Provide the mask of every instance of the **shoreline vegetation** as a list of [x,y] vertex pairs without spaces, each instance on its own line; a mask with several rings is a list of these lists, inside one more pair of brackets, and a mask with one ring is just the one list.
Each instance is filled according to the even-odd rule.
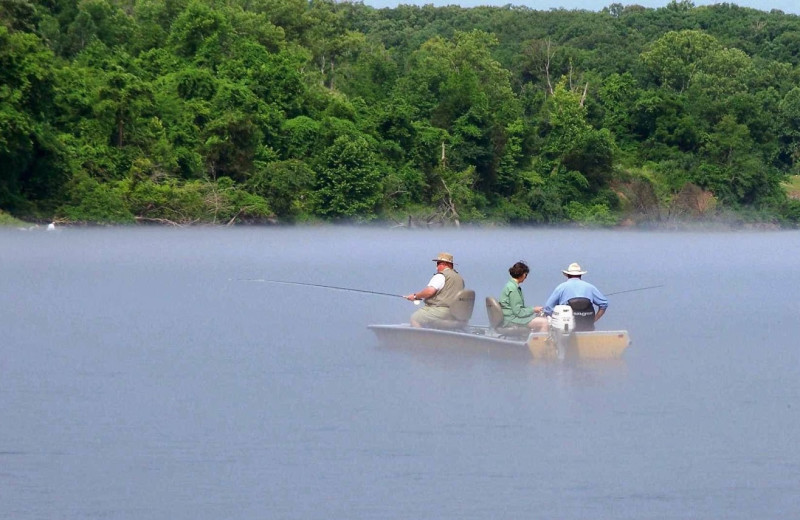
[[26,222],[15,218],[7,214],[0,210],[0,227],[11,227],[28,228],[37,225],[34,223]]
[[212,227],[283,227],[356,226],[368,228],[402,229],[411,230],[460,229],[466,230],[475,229],[509,228],[530,229],[567,229],[666,232],[675,232],[688,231],[697,232],[774,231],[796,229],[770,222],[756,220],[748,221],[735,214],[731,214],[726,218],[719,216],[703,219],[667,219],[656,222],[651,221],[639,224],[623,221],[615,225],[597,225],[569,222],[557,224],[523,224],[493,221],[471,222],[457,225],[451,222],[444,223],[440,222],[435,223],[413,220],[401,223],[396,220],[346,221],[331,222],[320,220],[287,223],[273,220],[243,223],[239,222],[225,223],[200,222],[184,223],[142,220],[131,223],[72,222],[58,219],[50,220],[23,221],[10,216],[0,211],[0,229],[15,229],[23,231],[49,231],[53,229],[130,228],[159,227],[177,229]]
[[180,0],[162,3],[142,0],[87,0],[79,2],[0,2],[0,226],[30,227],[38,225],[131,225],[192,226],[357,224],[404,228],[520,226],[575,226],[583,228],[668,229],[686,228],[771,229],[800,227],[800,16],[723,4],[696,7],[690,0],[674,0],[657,9],[613,3],[601,11],[536,10],[522,7],[402,6],[378,9],[355,2],[283,0]]

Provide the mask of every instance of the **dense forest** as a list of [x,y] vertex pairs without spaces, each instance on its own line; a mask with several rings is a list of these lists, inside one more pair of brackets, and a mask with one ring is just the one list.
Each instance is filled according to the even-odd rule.
[[601,12],[556,10],[538,11],[514,6],[473,8],[417,6],[377,9],[358,3],[319,0],[0,0],[0,212],[23,219],[99,223],[218,223],[395,221],[404,225],[451,225],[468,222],[605,225],[657,225],[676,221],[725,219],[792,227],[800,222],[800,201],[787,196],[784,181],[800,172],[800,17],[721,4],[703,8],[682,0],[657,9],[611,4]]

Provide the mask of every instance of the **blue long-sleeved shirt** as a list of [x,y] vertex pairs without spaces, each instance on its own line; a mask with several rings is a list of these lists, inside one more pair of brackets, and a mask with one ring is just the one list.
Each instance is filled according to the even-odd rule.
[[601,291],[591,284],[579,278],[570,278],[557,286],[551,294],[546,303],[544,309],[544,313],[549,316],[552,315],[555,305],[566,304],[570,299],[580,297],[587,298],[600,309],[606,309],[608,306],[608,301]]

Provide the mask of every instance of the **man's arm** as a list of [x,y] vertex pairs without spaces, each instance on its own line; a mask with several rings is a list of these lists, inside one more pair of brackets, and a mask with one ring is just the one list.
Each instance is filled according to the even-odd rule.
[[415,300],[424,300],[432,297],[440,290],[444,287],[445,277],[440,273],[436,273],[431,279],[426,287],[422,290],[405,296],[405,298],[412,301]]
[[593,304],[597,305],[598,309],[595,315],[594,322],[598,321],[604,314],[608,306],[608,301],[604,294],[598,289],[595,286],[593,289]]
[[406,295],[405,298],[412,301],[415,300],[423,300],[429,298],[433,296],[438,292],[436,288],[431,286],[427,286],[427,287],[420,291],[412,294]]
[[546,303],[543,310],[544,314],[548,316],[552,315],[554,308],[559,302],[561,294],[561,285],[559,285],[551,294]]

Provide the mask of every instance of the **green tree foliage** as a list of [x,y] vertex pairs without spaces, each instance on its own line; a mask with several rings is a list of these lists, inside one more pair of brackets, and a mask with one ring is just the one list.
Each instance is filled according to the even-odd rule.
[[651,49],[642,54],[642,60],[645,66],[652,72],[658,84],[680,91],[685,90],[695,75],[699,72],[705,70],[707,62],[716,62],[714,55],[721,50],[719,44],[713,36],[698,30],[685,30],[683,31],[671,31],[660,38],[653,44]]
[[131,179],[102,183],[85,174],[78,174],[69,185],[67,201],[58,209],[57,214],[60,218],[74,221],[107,224],[123,224],[137,221],[182,225],[203,222],[230,224],[236,221],[261,221],[272,216],[268,203],[264,198],[241,189],[229,178],[223,177],[214,182],[198,181],[180,182],[174,179],[159,183],[149,179],[139,180]]
[[67,202],[59,209],[58,216],[74,221],[85,221],[104,224],[113,223],[128,223],[133,222],[133,215],[128,208],[125,201],[123,188],[116,183],[101,183],[85,173],[80,173],[73,178],[67,191]]
[[268,117],[268,108],[256,97],[252,91],[240,84],[229,82],[223,82],[211,103],[211,118],[204,126],[202,135],[204,140],[202,149],[209,169],[213,176],[227,176],[239,181],[244,181],[252,168],[256,153],[264,137],[264,130],[266,125],[262,125]]
[[32,203],[38,200],[47,201],[57,196],[65,180],[63,147],[51,122],[54,111],[52,102],[55,79],[53,73],[54,61],[52,53],[32,34],[7,30],[5,26],[0,25],[0,166],[0,208],[29,214],[32,210]]
[[640,95],[640,90],[634,77],[629,73],[619,74],[615,73],[605,78],[599,90],[598,102],[602,109],[602,127],[610,131],[619,142],[632,139],[631,132],[633,128],[633,122],[630,117],[634,112],[634,107]]
[[435,127],[445,130],[450,135],[448,163],[456,170],[474,166],[477,176],[476,188],[485,193],[493,192],[497,188],[499,167],[509,138],[507,131],[511,123],[521,117],[521,110],[511,88],[509,74],[491,55],[490,51],[498,42],[493,36],[480,31],[456,32],[452,40],[437,38],[430,40],[411,56],[409,73],[399,81],[395,95],[417,109],[416,117],[423,118]]
[[193,0],[187,6],[177,17],[172,24],[167,43],[178,56],[192,60],[199,64],[213,68],[223,63],[234,35],[230,19],[226,17],[224,12],[216,9],[198,0]]
[[767,198],[774,192],[780,177],[770,174],[769,168],[753,153],[754,145],[746,125],[739,124],[730,116],[725,116],[709,135],[702,150],[703,156],[708,159],[699,169],[693,181],[700,186],[709,189],[724,202],[735,204],[752,204]]
[[20,31],[33,32],[39,19],[35,5],[26,0],[0,0],[0,23],[10,30],[15,31]]
[[575,195],[583,191],[588,196],[607,185],[612,171],[614,148],[613,138],[607,129],[596,130],[587,122],[587,112],[582,100],[582,92],[567,89],[566,80],[562,80],[556,87],[546,107],[546,115],[539,133],[547,136],[542,140],[541,157],[552,168],[563,168],[570,172],[572,178],[580,179],[576,187]]
[[800,170],[800,88],[795,87],[786,94],[779,104],[779,113],[781,117],[781,138],[782,152],[785,158],[785,162],[789,164],[790,172],[797,175]]
[[309,218],[313,213],[312,205],[314,196],[315,176],[314,171],[303,161],[295,159],[283,161],[276,161],[257,164],[255,174],[247,181],[247,190],[262,197],[273,211],[276,217],[289,221],[295,221]]
[[800,172],[799,17],[724,4],[697,7],[691,1],[675,1],[658,9],[612,4],[601,12],[532,9],[514,6],[466,8],[403,5],[389,10],[330,0],[51,0],[0,0],[0,209],[24,217],[99,222],[231,223],[244,221],[367,220],[386,216],[404,221],[410,215],[431,222],[456,223],[488,219],[519,223],[574,222],[587,225],[610,225],[625,217],[654,221],[666,216],[706,218],[733,211],[790,225],[798,223],[800,213],[782,189],[782,178]]
[[314,193],[316,210],[322,216],[336,219],[361,217],[368,219],[373,215],[379,201],[381,193],[380,181],[382,174],[378,163],[366,140],[362,138],[353,139],[347,136],[341,136],[323,152],[317,173]]
[[171,26],[176,17],[186,8],[189,0],[134,0],[133,15],[136,22],[136,39],[131,42],[132,50],[143,50],[163,47],[169,35]]

